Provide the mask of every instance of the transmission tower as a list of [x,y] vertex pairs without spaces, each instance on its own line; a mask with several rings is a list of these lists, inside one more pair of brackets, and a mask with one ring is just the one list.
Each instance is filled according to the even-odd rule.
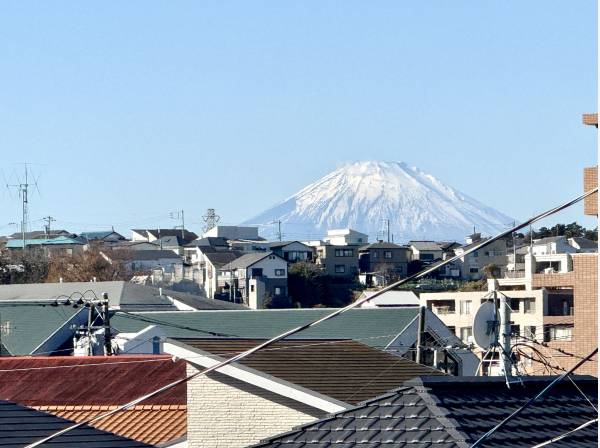
[[206,232],[215,227],[219,221],[220,220],[220,216],[215,213],[215,209],[211,208],[207,209],[207,210],[206,214],[202,216],[203,220],[205,224],[203,228],[204,232]]

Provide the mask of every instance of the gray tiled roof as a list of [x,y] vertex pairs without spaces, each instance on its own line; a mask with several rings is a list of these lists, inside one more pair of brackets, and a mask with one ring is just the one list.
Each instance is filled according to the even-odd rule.
[[401,246],[394,243],[388,242],[375,242],[377,243],[373,243],[363,246],[361,246],[358,250],[363,251],[371,249],[407,249],[407,247],[405,246]]
[[225,264],[229,263],[243,255],[243,252],[237,251],[215,251],[203,252],[205,256],[210,262],[213,266],[218,267],[224,266]]
[[442,246],[441,244],[434,241],[409,241],[409,246],[411,246],[420,251],[435,251],[442,250]]
[[[468,448],[480,437],[546,386],[554,377],[523,377],[523,384],[514,384],[508,390],[502,377],[426,377],[408,381],[400,388],[350,409],[265,441],[254,446],[277,448],[298,448],[302,447],[321,448],[372,448],[382,446],[425,448]],[[597,417],[595,410],[583,399],[576,388],[569,381],[562,381],[481,445],[486,448],[513,448],[530,447],[571,430]],[[556,448],[579,447],[597,447],[598,427],[597,423],[551,445]],[[574,377],[577,384],[592,401],[597,403],[597,379],[592,377]]]
[[257,252],[255,253],[249,253],[237,258],[225,266],[223,266],[227,269],[243,269],[247,268],[261,260],[271,255],[279,257],[271,252]]
[[[52,434],[73,424],[74,422],[4,400],[0,400],[0,446],[8,448],[20,448]],[[85,425],[83,425],[43,445],[61,448],[115,448],[138,447],[150,447],[150,445],[123,437]]]
[[582,249],[597,249],[598,247],[598,242],[581,237],[572,237],[573,241],[577,243],[578,246]]

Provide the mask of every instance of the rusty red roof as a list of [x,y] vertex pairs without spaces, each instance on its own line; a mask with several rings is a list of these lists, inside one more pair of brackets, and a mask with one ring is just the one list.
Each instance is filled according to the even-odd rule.
[[[158,355],[129,355],[108,357],[102,356],[76,357],[70,356],[48,357],[8,357],[0,358],[0,399],[8,400],[29,406],[68,405],[117,405],[126,403],[178,379],[186,376],[186,363],[181,360],[174,362],[170,356]],[[184,383],[142,403],[147,404],[181,405],[186,404],[186,387]]]

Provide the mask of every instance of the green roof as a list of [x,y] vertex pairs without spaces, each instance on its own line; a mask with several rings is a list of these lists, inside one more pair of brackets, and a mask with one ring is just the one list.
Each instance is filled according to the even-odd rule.
[[[172,338],[213,337],[207,331],[231,337],[262,339],[271,338],[283,332],[318,319],[332,312],[334,309],[312,309],[251,310],[148,312],[124,313],[117,311],[111,319],[111,326],[121,332],[137,332],[150,325],[158,325],[164,330],[167,336]],[[291,338],[340,339],[354,339],[374,347],[383,348],[390,342],[418,315],[418,307],[353,309],[339,316],[296,334]]]
[[[31,354],[36,348],[63,326],[77,313],[83,310],[81,308],[77,309],[67,306],[51,307],[48,302],[30,302],[20,304],[0,303],[0,314],[1,344],[14,356]],[[71,330],[70,338],[73,332]]]
[[[49,239],[45,238],[35,239],[25,239],[25,246],[55,245],[74,244],[80,245],[84,245],[85,243],[79,239],[62,236],[57,237]],[[7,240],[6,247],[9,248],[23,248],[23,240],[15,238],[13,239]]]

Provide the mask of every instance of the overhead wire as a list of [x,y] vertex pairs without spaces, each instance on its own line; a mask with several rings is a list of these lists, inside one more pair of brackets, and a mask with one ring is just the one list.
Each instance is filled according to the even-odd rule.
[[552,438],[542,443],[534,445],[530,448],[540,448],[561,440],[571,435],[576,432],[585,428],[593,424],[598,422],[598,418],[595,418],[584,423],[580,425],[576,428],[572,430],[566,432],[558,436]]
[[[107,412],[72,425],[43,438],[27,446],[26,448],[34,448],[61,435],[86,424],[102,419],[135,405],[170,388],[201,375],[205,375],[213,371],[240,360],[282,339],[336,317],[401,285],[426,276],[440,268],[507,236],[540,220],[571,206],[598,191],[597,187],[565,203],[539,214],[520,224],[502,232],[497,235],[472,246],[463,253],[449,258],[437,264],[389,285],[376,292],[370,296],[361,298],[345,307],[336,310],[316,320],[289,330],[238,355],[233,356],[212,366],[169,384]],[[491,433],[496,430],[492,428]]]

